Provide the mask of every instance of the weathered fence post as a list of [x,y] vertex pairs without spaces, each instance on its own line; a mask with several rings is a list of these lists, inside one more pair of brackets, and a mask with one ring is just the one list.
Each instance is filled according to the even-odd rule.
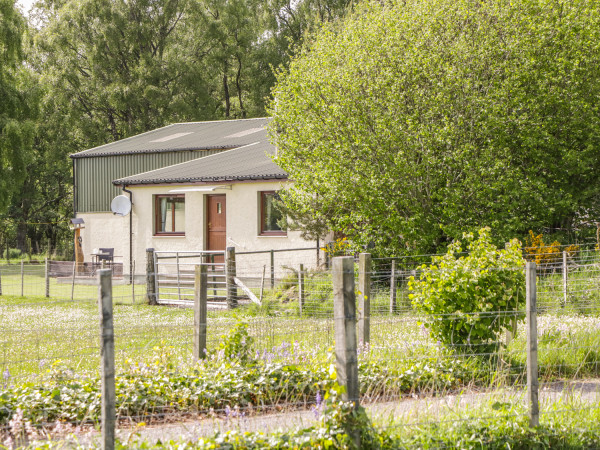
[[[352,257],[336,257],[332,259],[333,265],[332,275],[333,283],[336,366],[338,384],[344,388],[342,395],[342,401],[351,401],[355,410],[359,409],[359,388],[356,331],[356,302],[354,290],[354,262]],[[360,430],[348,427],[347,432],[357,448],[360,448]]]
[[99,304],[101,335],[101,368],[102,388],[101,397],[102,449],[107,450],[114,450],[115,434],[116,410],[115,375],[114,346],[113,310],[112,297],[112,271],[109,269],[101,269],[98,276],[99,288]]
[[371,254],[367,253],[360,253],[359,258],[359,272],[358,291],[359,295],[358,310],[358,315],[359,319],[358,324],[358,341],[364,345],[370,342],[370,311],[371,289]]
[[25,260],[21,259],[21,268],[20,266],[21,272],[21,297],[25,296],[24,295],[24,261]]
[[264,291],[264,285],[265,277],[266,265],[263,265],[263,269],[261,281],[260,292],[260,303],[262,304],[263,295]]
[[45,259],[45,297],[48,298],[50,297],[50,286],[49,265],[49,260],[47,256]]
[[274,256],[274,252],[272,248],[270,251],[270,279],[271,289],[273,289],[275,285],[275,271]]
[[150,305],[157,305],[156,280],[156,270],[154,262],[155,261],[154,254],[155,251],[154,248],[147,248],[146,251],[147,264],[146,265],[146,291],[147,303]]
[[567,256],[567,252],[563,250],[563,274],[563,300],[562,305],[563,309],[566,306],[568,297],[568,273]]
[[237,307],[238,302],[237,299],[237,288],[234,279],[236,275],[236,270],[235,247],[227,247],[226,250],[225,261],[226,259],[226,299],[229,310],[230,309]]
[[302,317],[304,307],[305,297],[305,279],[304,264],[299,264],[298,281],[298,293],[299,309],[299,313]]
[[395,313],[397,308],[396,307],[396,297],[397,293],[396,292],[397,288],[396,277],[396,267],[395,260],[392,260],[391,265],[390,289],[390,296],[389,311],[390,315]]
[[526,262],[526,303],[527,357],[527,395],[530,411],[530,426],[534,427],[539,425],[539,402],[538,398],[539,384],[538,380],[537,339],[537,307],[536,284],[536,264],[533,262]]
[[179,253],[180,252],[176,252],[176,266],[177,280],[177,284],[178,300],[181,300],[181,289],[180,272]]
[[193,353],[194,359],[200,359],[206,357],[207,327],[207,301],[208,285],[207,266],[203,264],[195,265],[195,284],[194,307],[194,332]]
[[77,263],[75,260],[73,263],[72,277],[71,296],[71,301],[75,300],[74,299],[74,291],[75,283],[76,269]]

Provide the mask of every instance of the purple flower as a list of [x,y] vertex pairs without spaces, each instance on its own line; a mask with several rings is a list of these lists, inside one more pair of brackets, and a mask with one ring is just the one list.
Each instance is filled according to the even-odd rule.
[[5,381],[8,381],[10,378],[10,373],[8,368],[4,371],[3,376]]
[[315,419],[318,419],[320,415],[320,412],[318,408],[312,405],[311,410],[315,416]]
[[317,408],[321,406],[322,402],[322,397],[320,393],[320,391],[318,391],[316,395],[315,402],[316,400],[316,406]]

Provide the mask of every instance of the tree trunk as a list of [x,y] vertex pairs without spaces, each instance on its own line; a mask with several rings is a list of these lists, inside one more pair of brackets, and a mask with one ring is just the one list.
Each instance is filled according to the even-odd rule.
[[230,100],[230,95],[228,83],[228,75],[227,77],[228,65],[226,59],[224,63],[223,81],[223,85],[225,101],[226,110],[225,111],[225,117],[228,118],[230,117],[230,111],[231,107]]
[[238,64],[238,68],[236,76],[236,86],[239,102],[241,114],[242,118],[246,118],[246,112],[243,103],[242,95],[241,80],[241,76],[242,66],[241,57],[239,54],[237,57]]

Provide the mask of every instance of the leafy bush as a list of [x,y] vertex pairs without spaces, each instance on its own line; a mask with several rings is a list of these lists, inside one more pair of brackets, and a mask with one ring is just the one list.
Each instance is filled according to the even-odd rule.
[[241,321],[236,324],[225,338],[220,344],[220,348],[225,358],[234,361],[238,361],[242,364],[247,364],[253,361],[253,350],[252,346],[253,342],[253,338],[248,334],[248,323],[244,321]]
[[[537,235],[530,229],[525,250],[527,259],[536,262],[536,264],[542,267],[562,262],[562,252],[563,250],[560,243],[556,240],[549,244],[545,244],[543,234]],[[564,248],[569,258],[575,258],[579,252],[579,245],[569,245]]]
[[8,252],[8,255],[9,259],[18,259],[22,257],[22,253],[20,249],[14,248],[10,248]]
[[427,315],[426,326],[435,338],[447,346],[457,346],[471,352],[489,352],[496,346],[499,333],[509,327],[516,313],[524,302],[524,261],[521,255],[521,243],[514,238],[507,244],[505,250],[498,250],[490,241],[490,228],[484,228],[479,231],[479,237],[475,240],[471,233],[462,235],[468,242],[468,255],[456,258],[456,254],[462,252],[461,242],[457,241],[450,245],[447,254],[433,258],[433,262],[430,266],[422,265],[420,278],[411,277],[409,281],[410,297],[415,308]]

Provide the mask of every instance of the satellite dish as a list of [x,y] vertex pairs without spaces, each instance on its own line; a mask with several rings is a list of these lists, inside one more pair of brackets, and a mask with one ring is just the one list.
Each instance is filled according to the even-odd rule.
[[111,210],[115,215],[124,216],[130,213],[131,209],[131,201],[127,196],[123,195],[118,195],[112,200],[111,205]]

